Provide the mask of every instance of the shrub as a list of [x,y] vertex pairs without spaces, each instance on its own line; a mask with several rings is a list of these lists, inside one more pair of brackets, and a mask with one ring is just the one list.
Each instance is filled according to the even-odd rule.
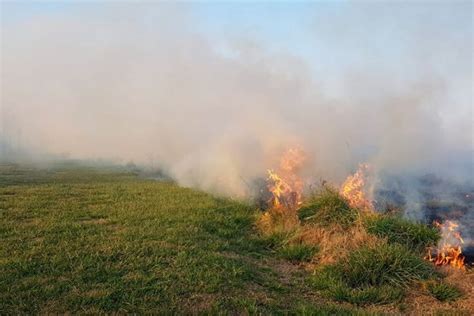
[[342,272],[346,281],[350,286],[355,287],[363,285],[371,285],[375,286],[388,284],[393,286],[404,287],[413,281],[426,279],[436,274],[435,273],[433,266],[403,246],[396,244],[382,244],[375,247],[362,247],[352,252],[341,266]]
[[429,246],[437,245],[436,244],[440,238],[439,230],[420,223],[415,223],[398,217],[388,216],[371,216],[365,220],[365,225],[368,233],[381,237],[387,238],[390,243],[398,243],[407,246],[407,247],[422,250]]
[[318,250],[318,247],[305,244],[301,243],[299,244],[288,244],[279,249],[279,252],[283,258],[295,262],[301,262],[306,261],[306,262],[310,261]]
[[427,288],[430,294],[434,297],[440,301],[453,301],[462,296],[462,292],[456,287],[452,285],[447,284],[443,282],[432,282],[428,283]]
[[298,214],[301,221],[313,222],[320,223],[324,225],[337,223],[347,227],[354,223],[358,216],[358,212],[350,207],[347,201],[342,197],[339,194],[334,188],[324,187],[313,195],[303,207],[301,207]]

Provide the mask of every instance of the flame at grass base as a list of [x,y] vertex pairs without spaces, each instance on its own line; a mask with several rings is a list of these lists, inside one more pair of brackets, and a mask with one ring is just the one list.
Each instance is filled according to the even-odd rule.
[[369,168],[370,168],[368,164],[360,164],[358,170],[352,175],[348,176],[342,185],[340,191],[341,196],[345,198],[349,203],[350,207],[361,209],[371,209],[373,208],[372,204],[365,194],[365,188],[367,180],[367,175]]
[[290,209],[297,209],[299,205],[301,205],[302,198],[303,182],[297,174],[304,162],[306,157],[302,149],[298,148],[290,148],[285,152],[280,161],[280,165],[278,171],[278,173],[273,170],[268,170],[268,190],[272,193],[272,197],[269,202],[271,207],[277,209],[283,208]]
[[442,238],[437,249],[428,248],[428,253],[425,258],[433,263],[437,266],[452,266],[452,267],[464,270],[465,266],[464,262],[465,258],[462,254],[462,245],[464,241],[457,229],[459,226],[456,222],[448,220],[444,223],[435,222],[434,225],[440,229]]

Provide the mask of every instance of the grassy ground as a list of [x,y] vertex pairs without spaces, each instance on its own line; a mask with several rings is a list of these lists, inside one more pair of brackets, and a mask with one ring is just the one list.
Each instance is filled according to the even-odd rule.
[[194,313],[198,312],[327,314],[357,312],[354,308],[333,305],[311,292],[305,281],[306,272],[269,249],[269,241],[258,237],[254,229],[254,223],[258,212],[253,208],[234,201],[216,198],[205,193],[179,187],[175,184],[142,179],[128,172],[71,167],[42,170],[11,165],[0,165],[0,314],[67,312],[161,312]]
[[[313,206],[309,205],[283,225],[281,233],[266,235],[256,226],[265,216],[253,206],[180,187],[170,182],[147,180],[123,169],[79,167],[73,164],[57,165],[53,168],[31,168],[3,163],[0,167],[0,314],[71,313],[161,313],[346,315],[359,314],[421,312],[434,314],[438,311],[466,313],[471,308],[469,287],[473,273],[453,275],[453,280],[432,279],[418,285],[424,288],[400,289],[394,283],[421,279],[432,274],[426,263],[405,249],[420,248],[434,242],[436,238],[432,231],[401,220],[382,217],[370,218],[365,223],[369,235],[353,225],[361,220],[335,192],[329,191],[311,201]],[[456,278],[468,285],[461,291],[451,285]],[[297,232],[284,233],[284,227],[299,224]],[[337,262],[325,266],[321,260],[332,255]],[[335,223],[342,227],[338,230],[327,229]],[[369,282],[360,288],[361,281]]]

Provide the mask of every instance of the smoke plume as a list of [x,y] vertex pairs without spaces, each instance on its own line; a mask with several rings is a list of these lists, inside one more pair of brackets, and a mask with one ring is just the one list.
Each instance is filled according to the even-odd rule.
[[36,13],[24,18],[8,16],[16,9],[12,4],[2,4],[1,81],[1,154],[5,157],[15,151],[31,161],[50,154],[83,159],[104,159],[158,166],[164,169],[181,184],[232,196],[244,196],[247,189],[245,181],[264,175],[267,168],[275,167],[284,148],[296,145],[303,147],[308,156],[305,174],[314,181],[323,178],[338,183],[361,162],[370,162],[378,172],[407,173],[436,172],[460,181],[472,179],[473,172],[472,87],[472,3],[468,2],[412,4],[402,2],[343,5],[338,10],[324,5],[316,9],[306,28],[311,51],[299,54],[296,49],[275,49],[270,40],[238,31],[218,40],[200,27],[202,22],[193,10],[194,6],[159,3],[137,4],[93,4],[73,6],[63,12]]

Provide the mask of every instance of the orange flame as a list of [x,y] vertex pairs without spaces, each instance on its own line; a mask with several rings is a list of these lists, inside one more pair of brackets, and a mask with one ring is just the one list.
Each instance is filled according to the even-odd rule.
[[301,203],[301,196],[303,188],[303,181],[298,177],[297,173],[306,159],[306,157],[302,149],[298,148],[291,148],[285,152],[281,159],[278,174],[273,170],[268,170],[268,188],[272,195],[270,202],[273,208],[278,208],[285,207],[289,209],[296,209]]
[[358,169],[356,173],[347,177],[340,189],[340,193],[344,198],[348,200],[350,206],[355,208],[364,209],[372,209],[372,204],[366,196],[364,191],[366,183],[367,177],[367,173],[369,169],[369,164],[360,164]]
[[459,225],[456,222],[447,220],[444,224],[435,221],[434,225],[440,229],[442,237],[437,249],[436,248],[432,254],[433,249],[428,249],[428,253],[426,259],[432,262],[437,266],[449,265],[456,268],[465,270],[464,260],[466,260],[462,254],[462,246],[461,246],[464,242],[458,230],[457,230]]

